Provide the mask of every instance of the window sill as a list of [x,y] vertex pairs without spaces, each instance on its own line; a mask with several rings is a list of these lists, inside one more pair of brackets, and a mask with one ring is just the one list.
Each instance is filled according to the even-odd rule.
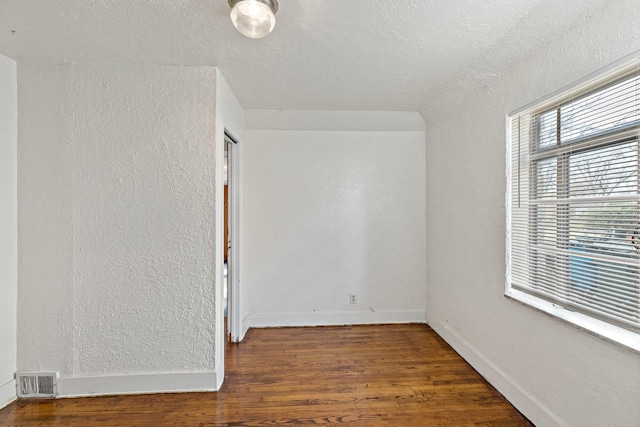
[[640,355],[640,334],[605,322],[585,315],[581,313],[571,311],[552,303],[515,289],[509,289],[505,294],[506,297],[555,318],[595,336],[636,353]]

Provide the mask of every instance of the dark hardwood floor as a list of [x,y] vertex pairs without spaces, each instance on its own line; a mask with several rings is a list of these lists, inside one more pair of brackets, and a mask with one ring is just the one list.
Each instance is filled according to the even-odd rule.
[[427,326],[415,324],[305,328],[251,329],[242,344],[228,345],[226,352],[226,380],[218,393],[195,393],[61,399],[46,401],[17,401],[0,411],[0,426],[250,426],[338,424],[345,425],[402,427],[409,426],[532,426],[529,422]]

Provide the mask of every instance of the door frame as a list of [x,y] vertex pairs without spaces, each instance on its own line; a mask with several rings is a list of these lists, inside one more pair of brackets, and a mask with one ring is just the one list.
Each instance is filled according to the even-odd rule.
[[237,139],[229,132],[225,128],[224,137],[224,143],[228,152],[227,169],[228,191],[228,221],[230,226],[228,232],[228,242],[223,243],[228,246],[227,257],[227,331],[225,331],[225,338],[231,342],[236,343],[240,341],[241,336],[239,266],[239,181],[239,144]]

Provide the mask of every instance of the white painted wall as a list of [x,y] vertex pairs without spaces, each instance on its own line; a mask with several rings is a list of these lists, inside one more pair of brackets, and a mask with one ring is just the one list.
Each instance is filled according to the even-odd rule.
[[17,84],[16,63],[10,59],[0,55],[0,409],[16,398],[14,375],[16,370],[17,296]]
[[78,394],[207,389],[216,389],[215,358],[215,190],[215,67],[134,66],[130,65],[20,64],[18,72],[19,90],[19,233],[18,368],[22,370],[60,370],[60,394]]
[[[402,131],[395,129],[397,114],[331,112],[280,112],[247,110],[247,134],[242,161],[243,201],[242,279],[248,300],[248,323],[252,326],[264,326],[402,322],[424,322],[426,302],[425,159],[424,121]],[[311,130],[299,130],[299,122],[312,123]],[[351,292],[357,295],[357,305],[348,304]],[[403,122],[411,123],[413,113],[405,113]],[[389,131],[379,130],[387,123]],[[278,130],[263,129],[271,125]]]
[[558,89],[640,48],[640,11],[636,0],[613,1],[597,15],[584,20],[554,43],[504,75],[500,82],[478,93],[468,94],[464,109],[427,130],[427,154],[428,312],[428,322],[512,402],[537,425],[598,426],[638,426],[640,421],[640,356],[505,298],[505,194],[506,188],[505,161],[505,117],[507,113]]
[[[234,148],[234,163],[238,167],[245,136],[246,128],[244,112],[234,93],[221,72],[217,69],[216,80],[216,117],[215,152],[221,154],[216,156],[216,194],[224,195],[224,179],[223,175],[224,159],[225,129],[239,142]],[[216,236],[221,236],[216,242],[216,317],[216,354],[224,354],[225,331],[224,327],[223,292],[224,245],[226,245],[224,238],[224,197],[217,197],[215,206],[216,212]],[[232,291],[239,301],[236,311],[229,310],[229,314],[233,314],[235,318],[234,325],[238,325],[238,331],[233,330],[233,339],[239,341],[247,331],[240,328],[241,319],[245,317],[246,304],[239,275],[239,265],[242,260],[239,256],[239,246],[236,241],[236,246],[232,248],[231,255],[236,262],[232,264],[234,283],[229,283],[229,296]],[[216,368],[218,389],[224,379],[224,357],[218,357],[216,361]],[[239,233],[239,213],[243,207],[238,205],[230,218],[230,222],[234,228],[235,233]],[[239,180],[235,183],[236,192],[240,193],[242,184]],[[239,241],[239,237],[234,240]]]

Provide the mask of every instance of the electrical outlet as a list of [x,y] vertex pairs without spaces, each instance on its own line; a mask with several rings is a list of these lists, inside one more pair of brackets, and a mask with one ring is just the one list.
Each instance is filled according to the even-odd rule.
[[354,294],[350,294],[349,297],[350,304],[356,304],[356,295]]

